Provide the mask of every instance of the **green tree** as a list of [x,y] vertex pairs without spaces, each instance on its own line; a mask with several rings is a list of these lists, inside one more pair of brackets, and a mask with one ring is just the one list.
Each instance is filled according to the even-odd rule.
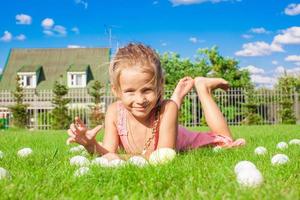
[[293,94],[295,93],[299,83],[296,77],[290,76],[285,72],[283,76],[279,77],[278,81],[278,85],[275,87],[280,90],[281,94],[281,99],[279,100],[280,108],[280,109],[279,113],[283,124],[294,124],[296,123],[296,119],[295,114],[293,108],[295,98],[294,100]]
[[209,76],[212,77],[219,77],[223,78],[229,82],[231,87],[247,87],[252,84],[251,83],[250,75],[248,71],[246,70],[240,70],[238,65],[238,61],[235,60],[231,58],[225,58],[222,56],[220,54],[217,47],[213,47],[210,49],[199,49],[198,51],[198,55],[202,56],[207,57],[207,61],[206,61],[210,67],[211,71],[209,72]]
[[66,86],[62,84],[57,81],[55,81],[53,90],[54,96],[54,97],[52,101],[55,107],[52,111],[52,128],[55,129],[67,129],[69,125],[71,122],[71,118],[68,114],[68,110],[67,105],[70,101],[70,99],[67,99],[63,97],[68,93],[68,90]]
[[11,112],[12,110],[13,118],[13,125],[16,127],[21,128],[25,128],[28,120],[27,109],[28,105],[27,104],[23,104],[24,92],[22,87],[20,83],[20,78],[18,75],[16,78],[16,88],[14,92],[13,93],[16,104],[10,107]]
[[245,109],[244,113],[243,114],[244,118],[242,122],[242,124],[251,125],[261,124],[263,120],[261,116],[257,113],[258,106],[260,105],[258,100],[257,97],[256,90],[255,92],[254,86],[250,85],[248,87],[244,88],[245,90],[245,102],[241,104]]
[[89,89],[89,94],[93,97],[94,105],[92,106],[90,106],[91,112],[89,118],[90,118],[91,126],[92,127],[94,127],[98,125],[103,123],[104,117],[105,116],[103,112],[102,113],[103,107],[103,105],[101,105],[101,95],[102,97],[101,89],[103,88],[100,82],[99,81],[95,81],[92,86],[90,90]]

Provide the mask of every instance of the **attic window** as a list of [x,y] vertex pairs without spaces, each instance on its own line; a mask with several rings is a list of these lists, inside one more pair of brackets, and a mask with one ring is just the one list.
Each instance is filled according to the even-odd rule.
[[37,79],[36,78],[36,73],[32,72],[30,73],[18,73],[18,75],[20,78],[20,83],[23,88],[36,88]]
[[86,87],[86,73],[84,72],[68,72],[68,87],[71,88],[81,88]]

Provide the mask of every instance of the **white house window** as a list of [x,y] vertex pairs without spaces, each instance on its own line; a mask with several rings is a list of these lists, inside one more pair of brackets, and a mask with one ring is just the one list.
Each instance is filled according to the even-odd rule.
[[86,87],[86,73],[84,72],[68,72],[68,87],[73,88],[81,88]]
[[23,88],[36,88],[36,74],[34,73],[18,73],[18,75],[20,78],[20,83]]

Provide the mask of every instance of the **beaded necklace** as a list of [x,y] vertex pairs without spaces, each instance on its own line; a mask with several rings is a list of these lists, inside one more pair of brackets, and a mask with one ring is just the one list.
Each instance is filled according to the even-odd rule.
[[[152,124],[151,131],[151,137],[149,137],[146,141],[146,139],[145,137],[145,141],[143,149],[141,155],[145,155],[151,143],[155,137],[155,136],[157,132],[157,128],[159,124],[159,118],[160,110],[160,106],[158,106],[155,112],[155,116],[154,120]],[[127,120],[129,129],[130,131],[131,137],[132,135],[132,132],[131,127],[128,121],[130,120]],[[136,147],[138,147],[135,144],[134,142],[135,148]],[[147,130],[146,132],[146,136],[147,138]],[[134,139],[132,136],[133,142],[134,140]]]

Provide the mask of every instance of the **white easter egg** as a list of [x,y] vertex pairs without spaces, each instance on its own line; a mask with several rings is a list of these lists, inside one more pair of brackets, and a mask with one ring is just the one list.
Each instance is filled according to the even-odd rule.
[[213,152],[217,153],[222,151],[224,149],[220,146],[216,146],[213,148]]
[[293,139],[289,141],[289,144],[292,145],[300,145],[300,139]]
[[94,165],[100,166],[103,167],[109,167],[109,163],[108,159],[107,159],[103,157],[99,157],[95,158],[94,160],[92,160],[91,164]]
[[161,148],[157,150],[153,152],[152,152],[149,158],[149,163],[154,165],[159,164],[163,164],[168,162],[174,159],[176,155],[176,151],[171,148]]
[[88,173],[90,169],[87,167],[81,167],[74,172],[74,176],[79,177],[84,175]]
[[10,173],[5,169],[1,167],[0,168],[0,180],[5,179],[10,179],[11,177]]
[[257,147],[254,151],[256,155],[263,155],[267,153],[267,149],[264,147],[261,146]]
[[285,142],[279,142],[276,147],[278,148],[276,149],[281,149],[282,150],[288,148],[288,144]]
[[240,171],[237,175],[237,182],[241,185],[245,187],[256,187],[262,184],[263,180],[263,177],[259,170],[253,168],[249,170],[244,170]]
[[70,148],[69,152],[71,153],[75,153],[80,152],[85,150],[85,149],[82,145],[78,145],[80,146],[77,146]]
[[272,165],[281,165],[287,163],[289,160],[288,156],[284,154],[277,154],[273,156],[271,160]]
[[19,157],[27,157],[33,153],[31,152],[33,152],[31,148],[24,148],[20,150],[19,150],[17,154]]
[[1,160],[4,156],[4,154],[1,150],[0,152],[0,158]]
[[90,162],[87,158],[83,156],[78,155],[76,156],[75,156],[70,159],[70,163],[71,165],[80,166],[86,166],[90,164]]
[[128,161],[130,164],[135,165],[139,167],[143,167],[147,165],[148,165],[148,163],[146,159],[144,157],[140,156],[134,156],[130,158],[129,157]]
[[109,162],[108,166],[111,167],[120,167],[125,165],[127,163],[123,160],[119,159],[115,159],[110,161]]
[[234,170],[236,175],[237,174],[241,172],[241,171],[245,171],[249,170],[256,169],[256,167],[252,162],[248,161],[244,160],[246,161],[241,161],[236,164]]

